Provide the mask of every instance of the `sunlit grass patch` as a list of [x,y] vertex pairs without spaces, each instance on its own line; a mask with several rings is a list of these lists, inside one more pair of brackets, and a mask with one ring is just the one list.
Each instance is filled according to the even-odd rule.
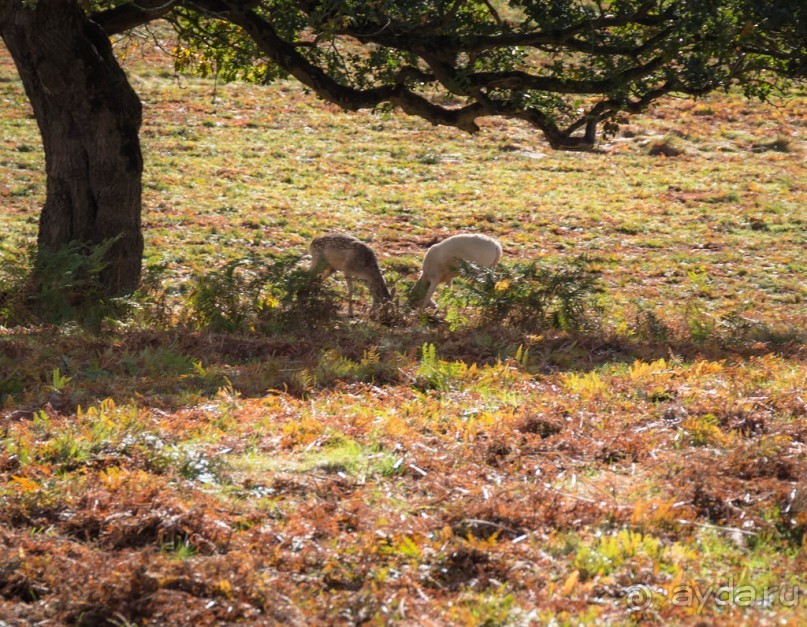
[[251,489],[257,489],[256,494],[271,495],[274,491],[271,487],[255,488],[256,485],[272,486],[273,478],[294,475],[299,476],[301,481],[315,480],[319,476],[331,474],[352,479],[362,484],[367,481],[392,476],[401,470],[401,459],[392,452],[384,450],[377,445],[364,445],[342,434],[326,431],[317,439],[305,446],[280,454],[262,454],[255,452],[224,456],[221,461],[231,476],[246,479]]

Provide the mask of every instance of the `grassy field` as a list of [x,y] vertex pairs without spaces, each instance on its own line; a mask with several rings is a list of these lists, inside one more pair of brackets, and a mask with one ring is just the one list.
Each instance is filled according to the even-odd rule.
[[[476,137],[397,115],[340,112],[288,82],[262,88],[175,77],[167,60],[148,50],[125,61],[144,104],[146,286],[120,314],[91,325],[43,323],[0,301],[0,620],[7,624],[211,625],[232,623],[465,625],[588,624],[803,624],[807,619],[807,368],[805,349],[806,94],[766,106],[726,93],[698,101],[671,100],[628,124],[597,153],[554,153],[530,129],[510,121],[488,120]],[[439,291],[440,315],[404,313],[382,323],[363,306],[354,321],[326,308],[345,294],[341,278],[329,279],[316,327],[306,325],[264,281],[280,286],[295,270],[275,262],[304,254],[311,237],[329,230],[348,231],[373,244],[389,282],[405,293],[429,244],[458,231],[481,230],[502,240],[505,266],[480,301],[470,280]],[[0,53],[0,286],[14,286],[27,267],[44,193],[44,164],[36,124],[7,53]],[[534,261],[574,287],[597,281],[573,321],[557,315],[530,317],[533,299],[509,316],[496,315],[504,298],[515,298],[522,264]]]

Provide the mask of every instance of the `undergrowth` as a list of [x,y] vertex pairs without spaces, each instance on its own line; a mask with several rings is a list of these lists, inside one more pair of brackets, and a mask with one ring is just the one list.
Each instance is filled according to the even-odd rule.
[[536,261],[527,262],[503,263],[489,269],[466,262],[459,263],[460,280],[450,295],[450,302],[456,306],[469,306],[476,309],[473,315],[480,325],[501,324],[532,332],[550,328],[566,331],[594,330],[598,323],[599,305],[596,297],[602,289],[595,273],[590,268],[590,262],[584,257],[578,257],[567,263],[549,264]]
[[297,329],[320,330],[330,328],[336,319],[337,299],[334,290],[302,267],[298,256],[287,255],[282,257],[268,260],[253,256],[228,262],[224,267],[199,274],[192,279],[190,291],[181,320],[192,327],[219,332],[251,332],[274,333]]
[[116,240],[113,238],[93,246],[80,242],[73,242],[57,250],[41,250],[34,246],[23,247],[24,253],[7,248],[0,250],[0,324],[12,326],[35,322],[58,324],[72,321],[81,323],[97,329],[105,318],[116,319],[125,318],[135,305],[129,297],[111,297],[104,288],[100,276],[106,265],[105,256]]

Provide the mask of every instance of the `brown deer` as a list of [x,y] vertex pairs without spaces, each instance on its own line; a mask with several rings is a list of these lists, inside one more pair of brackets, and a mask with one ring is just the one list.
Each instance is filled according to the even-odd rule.
[[389,301],[392,297],[381,272],[376,256],[370,247],[353,236],[346,234],[327,234],[313,239],[309,248],[311,259],[310,272],[320,274],[323,279],[328,277],[335,271],[341,271],[345,276],[348,288],[348,316],[353,317],[353,279],[359,279],[368,285],[374,305]]

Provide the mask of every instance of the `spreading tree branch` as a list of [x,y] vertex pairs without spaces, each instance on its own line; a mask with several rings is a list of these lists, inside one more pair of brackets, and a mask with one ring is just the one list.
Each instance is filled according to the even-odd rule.
[[[208,22],[222,20],[240,28],[256,48],[274,65],[313,90],[319,96],[348,110],[371,108],[387,103],[432,122],[476,133],[480,116],[503,116],[521,119],[540,129],[554,148],[583,148],[595,145],[598,123],[614,118],[619,111],[638,112],[672,91],[697,96],[734,81],[753,87],[756,81],[766,80],[761,71],[803,76],[805,63],[797,51],[803,49],[797,36],[787,36],[794,27],[786,23],[764,32],[749,27],[734,13],[721,13],[718,6],[655,1],[583,4],[556,22],[549,14],[535,13],[518,23],[503,19],[499,4],[483,1],[486,12],[467,11],[468,0],[455,0],[419,14],[404,3],[376,4],[348,13],[353,4],[330,0],[299,0],[283,7],[258,0],[137,0],[91,16],[111,35],[164,16],[182,31],[182,24],[193,24],[190,37],[201,43]],[[465,98],[463,106],[446,105],[431,97],[424,85]],[[380,47],[400,56],[393,63],[372,65],[371,54]],[[539,7],[530,3],[520,3],[525,16]],[[226,47],[228,43],[207,42],[206,47]],[[790,43],[782,48],[776,45],[783,36]],[[760,8],[748,2],[749,16]],[[341,42],[347,42],[349,54],[342,54]],[[571,104],[569,95],[587,104]],[[250,54],[238,55],[241,63]]]

